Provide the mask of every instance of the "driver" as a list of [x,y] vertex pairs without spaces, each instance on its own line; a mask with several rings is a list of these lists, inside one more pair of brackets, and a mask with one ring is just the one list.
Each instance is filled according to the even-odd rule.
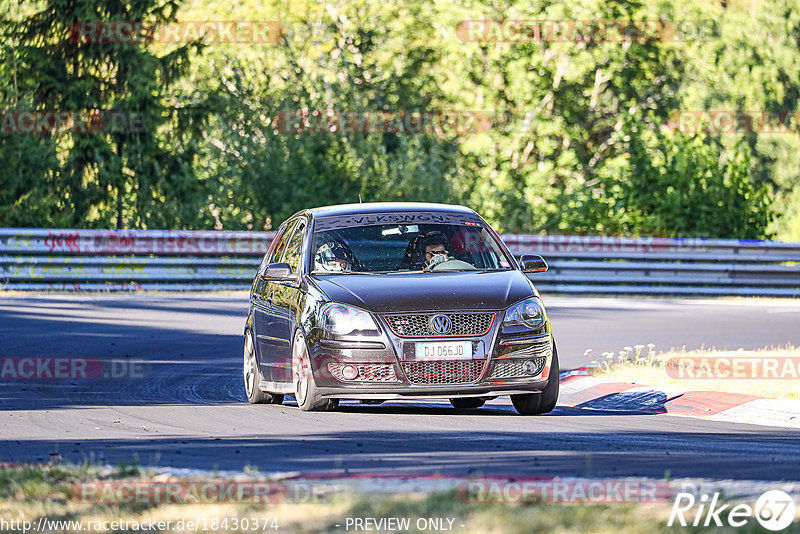
[[331,240],[325,242],[318,248],[314,258],[314,270],[328,272],[351,272],[356,264],[355,256],[352,251],[344,242],[337,240]]
[[436,231],[432,231],[424,235],[418,244],[420,256],[424,257],[425,269],[431,269],[439,264],[452,259],[447,250],[449,242],[447,238],[442,232]]

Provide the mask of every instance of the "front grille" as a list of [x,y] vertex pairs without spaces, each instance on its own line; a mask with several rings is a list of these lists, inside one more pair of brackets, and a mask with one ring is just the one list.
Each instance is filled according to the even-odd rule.
[[[385,320],[393,332],[400,337],[441,337],[478,336],[486,334],[490,329],[494,319],[494,313],[431,313],[427,314],[413,314],[384,316]],[[452,326],[450,332],[443,336],[432,329],[430,319],[439,315],[445,315],[450,319]]]
[[442,361],[408,362],[402,364],[406,376],[411,383],[425,385],[436,385],[463,384],[475,382],[482,376],[485,365],[485,360],[469,360],[467,361]]
[[[491,372],[489,376],[490,379],[504,379],[523,378],[536,376],[540,374],[546,362],[546,358],[541,357],[530,360],[524,359],[506,359],[493,362]],[[525,362],[532,361],[534,365],[531,373],[524,370]]]
[[[394,366],[390,364],[351,364],[329,363],[328,368],[333,376],[338,380],[352,382],[398,382]],[[344,378],[342,374],[342,368],[347,365],[351,365],[358,368],[358,377],[349,380]]]

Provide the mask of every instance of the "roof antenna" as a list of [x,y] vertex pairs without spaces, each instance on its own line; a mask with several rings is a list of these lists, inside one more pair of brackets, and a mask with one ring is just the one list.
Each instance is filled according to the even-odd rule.
[[361,194],[359,194],[359,203],[363,203],[361,196]]

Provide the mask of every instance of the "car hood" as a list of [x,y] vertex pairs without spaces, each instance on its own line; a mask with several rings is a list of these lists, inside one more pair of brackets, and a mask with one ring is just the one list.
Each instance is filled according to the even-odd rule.
[[313,279],[322,291],[333,301],[357,306],[376,313],[386,313],[415,311],[492,310],[502,309],[518,301],[534,295],[530,283],[522,272],[516,270],[487,272],[446,272],[361,275],[357,274],[314,276]]

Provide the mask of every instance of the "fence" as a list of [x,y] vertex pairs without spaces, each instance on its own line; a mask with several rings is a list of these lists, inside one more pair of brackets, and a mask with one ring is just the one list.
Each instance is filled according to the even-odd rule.
[[[274,234],[270,232],[110,231],[27,229],[0,229],[0,287],[9,290],[235,290],[248,288],[263,254]],[[800,296],[800,243],[736,240],[680,239],[632,237],[506,235],[502,237],[515,255],[540,254],[549,262],[550,271],[529,276],[543,292],[588,293]]]

